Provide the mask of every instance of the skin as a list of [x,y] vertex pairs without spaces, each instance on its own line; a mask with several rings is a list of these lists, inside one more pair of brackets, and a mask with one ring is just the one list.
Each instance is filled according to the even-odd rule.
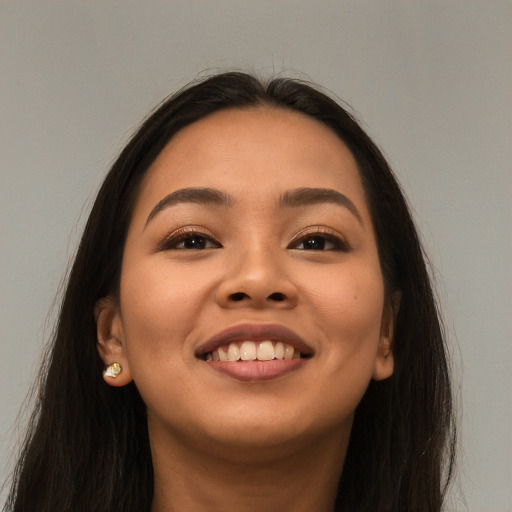
[[[124,369],[116,379],[105,378],[110,385],[120,386],[134,380],[146,404],[155,478],[153,512],[186,510],[231,511],[332,511],[355,410],[371,379],[385,379],[393,373],[392,340],[394,311],[386,297],[371,218],[356,163],[350,151],[328,127],[299,113],[267,107],[220,111],[182,130],[170,141],[145,175],[136,203],[124,250],[119,297],[108,296],[97,303],[98,350],[106,365],[118,361]],[[315,354],[298,370],[268,381],[244,382],[211,370],[207,363],[195,357],[199,346],[221,330],[244,323],[283,325],[300,335]],[[187,187],[209,187],[230,195],[230,205],[183,202],[161,209],[148,218],[157,204],[168,194]],[[279,205],[280,195],[301,187],[331,189],[347,196],[355,209],[329,201],[295,207]],[[175,239],[185,230],[187,241]]]

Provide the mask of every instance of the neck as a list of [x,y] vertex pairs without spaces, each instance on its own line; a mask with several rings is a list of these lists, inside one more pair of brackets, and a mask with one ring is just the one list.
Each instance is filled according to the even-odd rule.
[[187,510],[215,512],[258,512],[264,510],[268,512],[333,512],[336,494],[348,443],[349,429],[341,436],[339,432],[327,435],[308,443],[291,442],[286,446],[216,449],[206,450],[197,444],[178,441],[167,433],[154,432],[150,432],[155,480],[154,497],[151,512],[171,512]]

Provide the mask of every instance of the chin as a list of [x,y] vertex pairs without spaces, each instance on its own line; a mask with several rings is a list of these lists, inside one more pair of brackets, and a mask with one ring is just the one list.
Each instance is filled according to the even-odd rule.
[[352,426],[353,414],[349,414],[342,417],[322,414],[315,415],[313,411],[288,411],[283,408],[273,407],[269,410],[260,410],[226,411],[215,423],[212,417],[205,427],[205,437],[209,439],[209,442],[226,450],[237,451],[263,450],[267,449],[276,451],[290,449],[299,444],[304,445],[318,442],[322,438],[331,434],[338,435],[342,433],[348,435]]

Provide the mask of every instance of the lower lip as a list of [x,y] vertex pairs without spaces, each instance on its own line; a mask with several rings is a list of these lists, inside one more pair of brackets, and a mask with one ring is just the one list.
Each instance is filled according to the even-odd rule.
[[271,380],[284,376],[301,368],[309,359],[296,359],[286,360],[276,359],[268,361],[240,361],[234,362],[216,361],[211,361],[205,362],[214,370],[224,374],[234,379],[247,382],[252,381],[257,382]]

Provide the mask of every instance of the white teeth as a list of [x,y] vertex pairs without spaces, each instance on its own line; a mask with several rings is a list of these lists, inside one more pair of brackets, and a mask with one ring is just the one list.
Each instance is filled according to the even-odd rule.
[[236,343],[232,343],[229,345],[228,352],[228,361],[238,361],[240,358],[240,353],[238,345]]
[[247,361],[255,360],[257,358],[256,349],[256,345],[254,342],[248,341],[243,341],[240,347],[240,356],[242,360]]
[[274,348],[274,352],[276,360],[277,359],[283,359],[284,357],[285,351],[284,346],[282,342],[277,342]]
[[220,361],[228,361],[228,354],[224,349],[223,347],[219,347],[218,351],[219,353]]
[[292,359],[294,354],[294,348],[290,345],[286,344],[284,350],[284,359]]
[[264,341],[259,344],[257,348],[257,359],[265,361],[274,359],[274,347],[271,341]]
[[246,361],[251,361],[255,360],[268,361],[275,359],[301,359],[301,353],[292,346],[281,342],[272,343],[269,339],[258,343],[253,341],[233,342],[227,346],[223,346],[206,354],[205,359],[208,361],[228,361],[233,362],[241,360]]

